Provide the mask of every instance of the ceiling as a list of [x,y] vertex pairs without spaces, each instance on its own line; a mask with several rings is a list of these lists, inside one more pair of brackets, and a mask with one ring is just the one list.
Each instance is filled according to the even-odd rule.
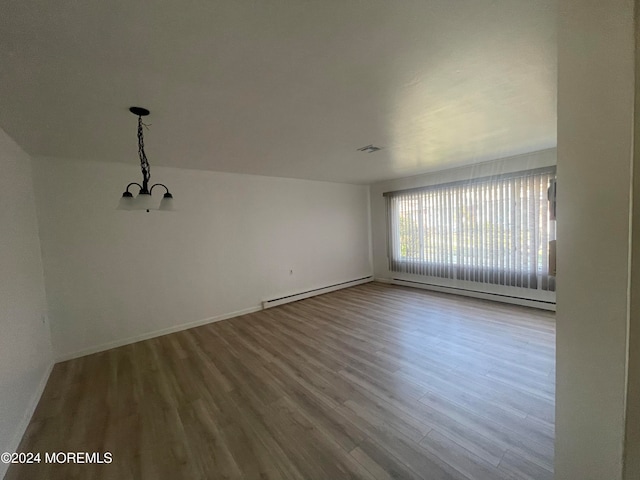
[[[0,22],[0,126],[30,154],[137,164],[136,119],[127,109],[134,104],[151,109],[144,141],[151,166],[156,165],[354,183],[368,183],[553,147],[556,143],[556,2],[544,0],[237,0],[215,1],[196,0],[141,2],[126,0],[4,0]],[[374,153],[362,153],[357,148],[371,144],[383,149]]]

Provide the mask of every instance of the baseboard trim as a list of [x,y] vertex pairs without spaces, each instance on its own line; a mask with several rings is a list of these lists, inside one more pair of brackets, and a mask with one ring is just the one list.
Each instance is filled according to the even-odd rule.
[[388,284],[390,284],[392,283],[392,279],[379,277],[375,277],[374,280],[376,282]]
[[284,304],[323,294],[350,287],[374,281],[373,276],[368,276],[359,279],[347,281],[332,285],[298,293],[288,295],[264,301],[262,303],[263,310]]
[[[9,452],[17,452],[20,444],[24,436],[43,393],[46,387],[49,378],[55,364],[52,360],[46,369],[35,392],[32,397],[27,409],[17,429],[12,438],[7,450]],[[10,465],[0,462],[0,479],[3,479],[7,472]]]
[[255,306],[229,313],[196,321],[178,325],[138,335],[88,348],[75,352],[60,355],[55,358],[57,363],[77,358],[107,350],[165,335],[228,319],[256,312],[262,310],[262,306]]
[[556,311],[556,303],[538,300],[534,300],[506,295],[483,292],[460,288],[443,286],[414,281],[392,278],[394,279],[375,279],[378,281],[395,285],[404,286],[464,296],[523,306],[531,307],[549,311]]

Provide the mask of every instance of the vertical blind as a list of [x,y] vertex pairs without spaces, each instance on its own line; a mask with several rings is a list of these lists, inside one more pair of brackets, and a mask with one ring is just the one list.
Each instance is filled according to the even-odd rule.
[[388,214],[389,260],[391,271],[477,282],[555,291],[555,281],[549,274],[548,254],[549,242],[555,239],[555,222],[550,220],[547,193],[550,181],[555,177],[555,166],[545,168],[408,190],[385,193]]

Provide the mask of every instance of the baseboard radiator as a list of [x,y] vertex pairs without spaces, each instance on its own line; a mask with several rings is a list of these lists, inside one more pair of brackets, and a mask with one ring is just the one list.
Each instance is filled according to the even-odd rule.
[[366,283],[373,281],[373,276],[366,277],[339,283],[328,286],[280,297],[263,301],[262,304],[263,309],[266,309],[280,305],[300,300],[314,296]]
[[406,280],[396,278],[392,278],[390,283],[396,285],[425,289],[444,293],[448,293],[471,297],[496,301],[500,302],[542,309],[552,311],[556,311],[556,306],[555,302],[531,299],[503,294],[491,293],[455,287],[450,287],[422,282]]

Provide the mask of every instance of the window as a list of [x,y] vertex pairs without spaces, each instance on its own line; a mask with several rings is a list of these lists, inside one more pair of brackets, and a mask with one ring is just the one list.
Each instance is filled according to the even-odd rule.
[[548,261],[549,240],[555,240],[555,221],[550,220],[547,192],[551,180],[555,178],[555,166],[534,170],[394,192],[384,193],[387,200],[389,231],[389,253],[390,271],[543,290],[555,290],[555,282],[549,274]]

